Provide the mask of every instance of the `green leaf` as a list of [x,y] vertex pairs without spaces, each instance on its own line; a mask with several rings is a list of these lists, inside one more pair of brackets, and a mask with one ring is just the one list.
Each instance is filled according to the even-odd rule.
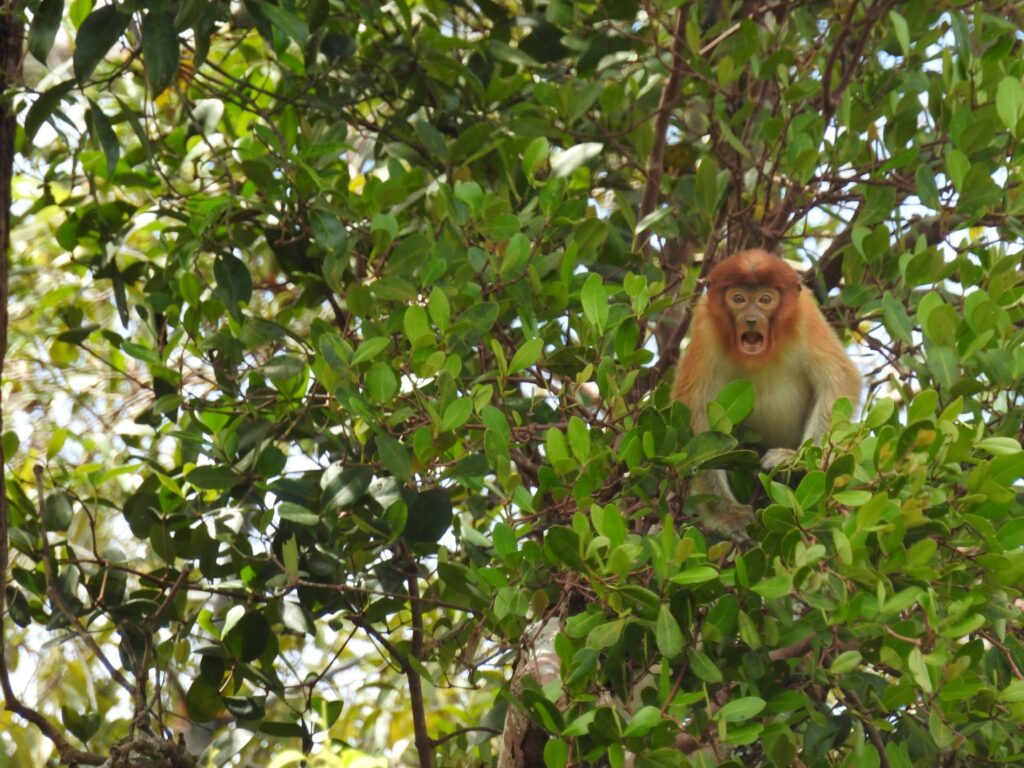
[[218,294],[228,310],[236,320],[241,320],[240,304],[248,304],[252,295],[252,278],[245,264],[239,259],[233,255],[224,253],[218,256],[214,263],[214,277],[216,281]]
[[719,392],[715,399],[723,408],[730,423],[734,426],[740,423],[753,411],[756,395],[754,387],[749,381],[738,379],[730,382]]
[[959,362],[956,350],[953,346],[940,345],[930,348],[927,353],[927,361],[928,369],[935,381],[943,390],[947,391],[954,386],[959,379]]
[[75,77],[79,84],[85,85],[98,64],[119,39],[125,30],[131,17],[128,13],[120,13],[120,5],[106,5],[91,12],[82,23],[78,30],[75,40],[75,49],[73,55],[73,66]]
[[48,532],[60,532],[67,531],[71,523],[73,515],[72,499],[64,490],[58,490],[46,496],[44,506],[44,519]]
[[324,512],[334,512],[350,506],[364,497],[373,478],[373,471],[370,467],[359,465],[345,467],[340,463],[336,463],[329,466],[324,472],[321,478],[321,484]]
[[997,694],[997,700],[1008,703],[1020,703],[1024,702],[1024,680],[1016,679],[1011,681],[1008,685]]
[[597,273],[591,273],[586,280],[581,290],[581,302],[584,314],[587,320],[597,329],[599,333],[603,333],[608,320],[609,312],[608,300],[601,276]]
[[359,345],[352,357],[351,362],[351,366],[356,366],[363,362],[374,359],[390,345],[391,341],[389,337],[378,336],[367,339]]
[[764,708],[766,704],[765,700],[754,696],[738,698],[728,702],[716,713],[716,717],[727,722],[737,722],[751,719],[761,712]]
[[623,737],[641,737],[645,735],[657,725],[661,722],[661,713],[659,708],[651,705],[643,707],[637,711],[630,721],[623,733]]
[[178,69],[180,53],[179,41],[174,25],[174,17],[170,14],[150,10],[145,16],[141,26],[143,61],[152,98],[163,92],[172,81]]
[[1024,113],[1024,87],[1018,77],[1007,76],[999,82],[996,92],[996,110],[998,115],[1006,128],[1017,137],[1020,137],[1017,128]]
[[120,146],[116,135],[110,122],[104,113],[93,101],[89,100],[90,108],[87,112],[87,122],[89,126],[91,135],[98,148],[104,152],[107,162],[107,173],[108,177],[112,176],[120,156]]
[[569,445],[577,460],[584,464],[589,459],[591,447],[590,434],[589,430],[586,424],[580,417],[574,415],[569,418],[567,432]]
[[718,666],[702,651],[694,649],[688,653],[688,659],[692,670],[697,677],[706,682],[715,683],[722,682],[724,678],[722,673]]
[[228,712],[236,718],[242,721],[257,721],[262,719],[265,715],[265,696],[256,696],[236,697],[224,696],[223,701]]
[[833,661],[828,670],[834,675],[841,675],[857,669],[863,659],[862,654],[858,651],[853,650],[846,651],[838,655]]
[[883,316],[886,328],[893,337],[907,344],[912,343],[912,332],[913,328],[905,308],[888,290],[882,298]]
[[347,371],[349,367],[346,361],[352,351],[346,347],[339,335],[332,332],[324,332],[317,341],[317,347],[320,355],[334,371],[341,373]]
[[656,642],[658,649],[662,656],[669,660],[674,659],[681,654],[684,646],[684,638],[678,623],[666,604],[661,604],[656,624]]
[[259,3],[259,13],[266,17],[273,27],[282,31],[298,44],[300,48],[305,48],[309,37],[309,29],[306,23],[293,12],[275,4],[263,1]]
[[455,400],[446,407],[442,419],[441,427],[443,431],[452,431],[464,425],[469,419],[472,414],[473,408],[473,399],[466,397],[460,397]]
[[1015,438],[994,436],[981,439],[975,443],[976,448],[986,452],[990,455],[995,456],[1007,456],[1020,453],[1022,449],[1020,444]]
[[539,338],[534,338],[526,341],[517,349],[510,362],[508,370],[509,374],[516,373],[533,365],[537,362],[543,349],[543,340]]
[[894,10],[889,10],[889,16],[892,23],[894,32],[904,57],[910,56],[910,39],[908,26],[906,20],[901,14]]
[[423,143],[426,150],[431,159],[435,159],[442,162],[446,162],[449,158],[449,152],[448,147],[442,134],[432,125],[428,122],[423,120],[418,120],[414,122],[413,127],[417,135]]
[[624,619],[617,619],[612,621],[601,624],[593,628],[588,634],[586,640],[586,648],[593,650],[602,650],[611,646],[618,642],[621,637],[625,624]]
[[685,570],[671,577],[670,581],[677,584],[688,585],[699,584],[718,579],[720,574],[713,566],[697,566]]
[[430,317],[433,322],[442,333],[446,331],[450,324],[450,319],[451,313],[449,300],[444,290],[436,286],[432,289],[428,302],[428,310]]
[[569,176],[579,167],[600,155],[604,145],[596,142],[586,142],[569,148],[551,157],[550,164],[552,175],[557,178],[561,178]]
[[267,621],[261,613],[253,611],[247,613],[235,624],[223,634],[222,639],[225,646],[232,654],[242,661],[251,661],[261,656],[273,633]]
[[196,488],[216,490],[230,488],[241,482],[241,478],[229,467],[213,465],[205,465],[193,469],[185,475],[185,480]]
[[545,768],[563,768],[567,765],[569,752],[568,745],[562,740],[551,738],[545,744],[543,750],[543,758]]
[[281,519],[303,526],[308,527],[316,526],[320,521],[319,515],[299,505],[292,502],[285,501],[281,503],[278,509],[278,514]]
[[924,692],[929,694],[933,692],[933,687],[928,669],[921,650],[917,646],[911,649],[907,659],[907,665],[912,677],[918,685]]
[[544,161],[546,161],[550,153],[550,148],[548,140],[545,137],[541,136],[532,140],[524,152],[522,161],[523,169],[528,178],[532,179]]
[[28,48],[30,53],[40,62],[44,64],[51,50],[62,20],[64,9],[64,0],[43,0],[34,12],[28,36]]
[[376,437],[376,442],[378,454],[390,473],[404,482],[410,481],[412,474],[412,466],[409,453],[399,441],[389,435],[381,434]]
[[403,318],[403,329],[408,340],[414,348],[430,344],[434,341],[434,334],[429,323],[426,310],[418,305],[413,305],[406,308]]
[[206,722],[213,721],[225,708],[218,688],[207,681],[202,677],[198,677],[193,680],[186,694],[186,706],[190,720],[197,722]]
[[[338,256],[342,256],[347,252],[349,239],[348,233],[343,222],[334,214],[316,209],[311,209],[308,213],[309,226],[314,239],[319,246],[329,253]],[[324,273],[326,277],[327,271],[325,263]]]
[[781,574],[776,576],[766,579],[752,586],[752,591],[766,598],[771,599],[780,598],[786,596],[792,590],[792,576],[788,574]]
[[436,489],[420,493],[410,508],[406,525],[402,535],[403,539],[412,544],[421,543],[436,543],[450,529],[453,518],[453,506],[450,497],[442,490]]
[[926,163],[921,163],[915,172],[915,190],[920,201],[926,206],[934,210],[938,211],[942,208],[940,200],[934,172],[930,165]]
[[51,116],[65,96],[77,86],[74,80],[67,80],[48,89],[35,100],[25,116],[24,130],[26,146],[30,147],[36,134],[43,123]]
[[701,159],[696,174],[696,196],[698,205],[702,213],[709,217],[713,216],[717,209],[720,196],[718,183],[719,169],[713,157],[709,155]]
[[101,718],[99,713],[80,712],[73,707],[61,706],[61,718],[64,725],[74,736],[84,743],[88,742],[97,731],[101,723]]
[[399,379],[388,362],[378,361],[371,366],[365,377],[365,385],[366,391],[373,400],[379,403],[389,402],[399,391]]
[[566,565],[573,569],[582,571],[587,569],[581,554],[581,544],[579,535],[575,530],[559,525],[553,525],[546,533],[544,539],[544,549],[554,562]]

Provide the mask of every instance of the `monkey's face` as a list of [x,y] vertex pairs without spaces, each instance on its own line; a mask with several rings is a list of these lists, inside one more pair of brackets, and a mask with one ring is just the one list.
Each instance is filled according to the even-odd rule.
[[779,291],[771,287],[752,286],[754,287],[730,287],[724,293],[723,300],[727,310],[733,320],[735,344],[739,352],[744,355],[755,356],[763,353],[770,347],[772,318],[780,304],[781,295]]

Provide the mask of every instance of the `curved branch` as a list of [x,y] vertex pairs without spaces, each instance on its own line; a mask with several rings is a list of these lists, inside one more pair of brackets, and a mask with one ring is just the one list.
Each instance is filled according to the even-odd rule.
[[[671,52],[672,62],[668,77],[663,86],[654,127],[654,139],[651,152],[647,160],[645,171],[646,180],[642,194],[637,220],[641,222],[654,211],[657,201],[664,169],[664,156],[667,140],[667,133],[672,110],[678,95],[685,66],[683,51],[685,44],[685,33],[687,4],[678,9],[673,32],[673,42]],[[637,252],[645,250],[650,236],[645,230],[638,230],[634,235],[633,250]]]

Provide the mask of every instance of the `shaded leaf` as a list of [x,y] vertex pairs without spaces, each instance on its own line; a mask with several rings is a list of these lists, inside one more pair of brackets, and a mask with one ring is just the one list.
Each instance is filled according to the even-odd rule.
[[75,49],[73,55],[73,67],[76,80],[84,85],[100,62],[119,39],[125,30],[130,19],[130,15],[120,11],[120,5],[110,4],[94,10],[88,15],[79,28],[75,40]]

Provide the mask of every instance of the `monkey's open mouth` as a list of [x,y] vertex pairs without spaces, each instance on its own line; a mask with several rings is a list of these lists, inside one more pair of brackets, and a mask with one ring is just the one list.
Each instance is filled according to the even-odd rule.
[[744,353],[752,355],[758,354],[763,351],[765,344],[765,337],[760,332],[752,331],[746,331],[740,337],[740,347]]

